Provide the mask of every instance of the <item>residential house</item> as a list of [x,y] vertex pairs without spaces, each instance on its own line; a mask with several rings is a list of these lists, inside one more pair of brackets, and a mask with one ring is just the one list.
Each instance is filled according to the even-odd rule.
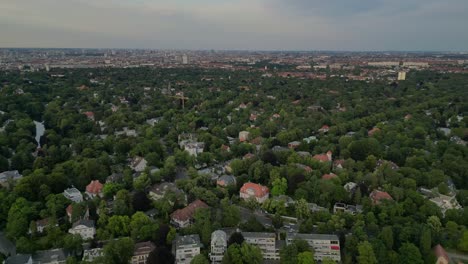
[[7,258],[3,263],[6,264],[33,264],[32,254],[18,254],[18,255],[12,256]]
[[219,177],[217,181],[217,185],[222,187],[235,186],[236,184],[236,178],[234,176],[230,175],[224,175],[220,177]]
[[106,178],[106,182],[104,183],[119,183],[123,181],[123,174],[121,173],[112,173],[111,175]]
[[147,165],[147,161],[142,157],[137,156],[132,160],[130,165],[131,169],[137,172],[142,172],[146,169]]
[[398,170],[399,168],[399,166],[393,162],[391,161],[379,159],[376,163],[376,167],[388,166],[393,170]]
[[146,264],[147,262],[148,257],[151,251],[153,251],[156,247],[152,242],[148,241],[147,242],[143,242],[137,243],[136,242],[134,252],[131,260],[131,264]]
[[369,196],[371,199],[373,204],[376,205],[380,204],[382,200],[393,200],[393,198],[386,192],[378,190],[375,190],[371,192]]
[[339,177],[335,174],[333,173],[332,173],[328,174],[324,174],[322,177],[322,179],[327,180],[329,180],[334,179]]
[[329,130],[330,129],[328,125],[324,125],[317,131],[323,133],[327,133]]
[[300,146],[301,142],[297,141],[293,141],[288,143],[288,148],[290,149],[294,149]]
[[280,195],[272,198],[273,202],[274,201],[282,202],[286,208],[289,207],[290,207],[295,205],[295,201],[290,197],[286,195]]
[[[43,219],[36,221],[36,230],[38,233],[42,233],[44,232],[46,228],[50,227],[52,224],[52,223],[49,218],[44,218],[46,219]],[[54,226],[58,226],[57,222],[56,224],[55,222]]]
[[53,250],[38,251],[32,255],[32,259],[34,264],[65,264],[67,259],[69,255],[69,253],[63,249],[51,249]]
[[96,230],[94,220],[77,220],[79,221],[75,222],[69,230],[68,233],[73,234],[77,234],[81,236],[83,240],[92,239],[96,233]]
[[281,258],[276,250],[276,233],[253,232],[241,232],[244,238],[246,243],[259,247],[261,249],[264,260],[278,260]]
[[197,209],[204,208],[210,208],[207,204],[200,200],[196,200],[188,205],[188,206],[182,209],[179,209],[175,211],[171,214],[171,223],[177,227],[182,228],[190,226],[193,219],[193,217]]
[[318,154],[313,156],[313,160],[314,159],[320,162],[331,162],[332,160],[332,153],[333,152],[329,151],[325,154]]
[[211,248],[209,256],[212,264],[218,264],[222,263],[222,260],[227,249],[227,233],[221,230],[217,230],[212,233],[211,238]]
[[303,138],[303,142],[304,141],[308,144],[310,144],[312,142],[316,142],[318,140],[316,136],[309,136],[311,137]]
[[436,257],[436,264],[448,264],[450,263],[450,259],[447,253],[443,247],[439,244],[437,244],[433,249],[434,254]]
[[113,134],[116,136],[120,136],[124,135],[128,137],[134,137],[138,136],[138,134],[135,129],[130,129],[127,127],[122,127],[124,128],[120,131],[117,131]]
[[240,198],[245,199],[243,200],[255,199],[258,203],[262,203],[268,199],[269,197],[269,190],[267,187],[257,184],[249,182],[247,182],[241,187],[240,192]]
[[350,193],[354,193],[354,192],[358,187],[359,186],[355,183],[353,182],[349,182],[345,184],[344,187],[345,190]]
[[243,131],[239,132],[239,140],[240,142],[244,142],[249,140],[250,132],[246,131]]
[[66,198],[76,203],[79,203],[83,201],[83,196],[79,190],[74,187],[73,187],[65,190],[63,194]]
[[372,136],[376,133],[381,131],[380,128],[376,127],[372,128],[372,129],[368,131],[368,136]]
[[341,261],[340,247],[340,243],[339,239],[337,235],[323,234],[310,234],[292,233],[288,233],[286,237],[286,244],[289,245],[295,240],[305,240],[314,251],[314,259],[317,261],[323,261],[323,259],[328,258],[334,261],[339,262]]
[[84,113],[89,120],[94,121],[95,121],[95,116],[93,112],[89,111],[85,112]]
[[187,142],[184,146],[184,150],[188,152],[191,156],[195,156],[195,157],[199,154],[203,153],[205,145],[205,143],[203,142]]
[[184,192],[178,188],[177,187],[174,183],[167,182],[163,182],[163,183],[152,185],[154,186],[150,189],[149,194],[150,198],[155,201],[159,200],[165,197],[167,193],[171,193],[175,194],[176,198],[177,201],[177,198],[183,199],[179,202],[183,202],[183,204],[185,204],[187,198]]
[[89,249],[84,249],[83,253],[83,257],[82,260],[86,262],[93,262],[97,258],[102,257],[104,256],[104,252],[103,248],[93,248]]
[[91,181],[91,183],[86,186],[86,193],[90,198],[101,197],[103,196],[102,192],[103,186],[104,185],[100,183],[99,180],[93,180],[95,181]]
[[176,259],[174,264],[190,264],[191,260],[196,256],[200,254],[200,250],[203,245],[200,241],[200,238],[198,234],[195,235],[177,236],[174,243],[173,251]]
[[462,209],[462,207],[457,200],[455,195],[451,196],[439,194],[439,195],[433,198],[429,199],[429,200],[437,205],[440,209],[444,217],[447,210],[453,209],[457,210]]
[[0,185],[5,186],[7,186],[9,181],[17,181],[21,179],[22,177],[18,170],[13,170],[11,171],[5,171],[0,173]]
[[354,215],[358,213],[362,213],[362,206],[360,205],[349,205],[342,203],[335,203],[334,207],[333,208],[333,213],[337,213],[342,212],[348,213]]
[[341,159],[333,161],[333,169],[336,170],[340,170],[344,168],[345,160]]

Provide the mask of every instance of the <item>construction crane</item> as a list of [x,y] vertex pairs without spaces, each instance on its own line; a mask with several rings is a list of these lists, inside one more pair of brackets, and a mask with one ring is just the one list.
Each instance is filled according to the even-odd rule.
[[176,96],[171,96],[171,97],[181,100],[182,104],[182,108],[184,109],[185,105],[185,101],[189,99],[188,97],[185,97],[183,92],[178,92],[174,95]]

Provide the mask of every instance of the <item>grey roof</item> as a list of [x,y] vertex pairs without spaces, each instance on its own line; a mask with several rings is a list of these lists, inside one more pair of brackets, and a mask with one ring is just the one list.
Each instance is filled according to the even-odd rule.
[[339,240],[338,236],[333,234],[312,234],[294,233],[288,233],[287,235],[287,239],[294,239],[313,240]]
[[236,184],[236,178],[234,176],[230,175],[225,175],[221,176],[218,180],[219,181],[224,181],[226,185],[232,185]]
[[95,226],[94,220],[82,220],[84,219],[76,221],[73,225],[72,228],[74,228],[80,225],[83,225],[89,228],[94,228]]
[[31,254],[18,254],[20,255],[13,256],[6,259],[4,263],[7,264],[25,264],[29,262],[32,256]]
[[194,234],[196,235],[192,235],[178,236],[176,239],[176,248],[178,247],[192,245],[199,246],[201,247],[202,245],[200,241],[200,238],[198,234]]
[[245,239],[246,238],[276,238],[276,234],[275,233],[259,232],[241,232]]
[[63,249],[53,249],[51,250],[39,251],[33,254],[33,263],[48,263],[62,261],[66,261],[66,258],[70,255]]
[[3,233],[0,233],[0,253],[4,254],[5,255],[15,255],[16,253],[16,248],[14,244],[9,240],[5,237]]
[[13,170],[11,171],[5,171],[0,173],[0,182],[4,182],[8,180],[9,179],[17,180],[21,178],[22,178],[22,176],[19,172],[18,170]]

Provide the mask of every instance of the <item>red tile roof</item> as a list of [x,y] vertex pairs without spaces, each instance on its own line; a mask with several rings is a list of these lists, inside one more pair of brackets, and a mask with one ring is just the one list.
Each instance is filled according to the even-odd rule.
[[248,193],[248,190],[253,190],[254,193],[256,197],[260,198],[265,196],[265,195],[269,194],[269,189],[266,187],[259,184],[248,182],[243,185],[240,190],[241,193]]
[[104,185],[100,183],[99,180],[94,180],[93,182],[92,180],[90,184],[86,186],[86,192],[93,194],[99,194],[102,190],[103,186]]
[[88,111],[83,113],[89,118],[94,118],[94,114],[95,113]]
[[73,211],[73,207],[71,203],[66,209],[67,215],[71,217]]
[[200,200],[196,200],[188,205],[188,206],[182,209],[179,209],[175,211],[171,214],[171,218],[180,221],[186,221],[192,218],[196,210],[200,208],[210,208],[207,204]]
[[447,253],[443,247],[440,244],[436,245],[433,249],[434,253],[438,259],[441,257],[445,259],[448,263],[450,261]]
[[373,201],[374,204],[378,204],[380,201],[381,200],[393,200],[393,198],[387,192],[376,190],[373,190],[369,196]]

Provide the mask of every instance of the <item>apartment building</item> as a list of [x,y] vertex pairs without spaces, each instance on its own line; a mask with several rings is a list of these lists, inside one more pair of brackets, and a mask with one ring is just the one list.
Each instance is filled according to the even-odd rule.
[[224,255],[227,249],[227,233],[221,230],[217,230],[212,233],[211,238],[211,248],[209,256],[212,264],[217,264],[221,263]]
[[174,251],[176,259],[175,264],[190,264],[191,261],[195,256],[200,254],[200,250],[202,246],[199,235],[187,235],[185,236],[179,236],[175,239],[173,251]]
[[279,251],[276,247],[276,233],[254,232],[241,232],[246,242],[252,245],[254,245],[260,248],[262,252],[264,260],[280,260]]
[[294,240],[305,240],[314,251],[314,259],[317,261],[321,261],[325,258],[329,258],[337,262],[341,261],[340,246],[339,238],[335,235],[325,234],[308,234],[292,233],[288,233],[286,239],[286,243],[287,245],[291,244]]

